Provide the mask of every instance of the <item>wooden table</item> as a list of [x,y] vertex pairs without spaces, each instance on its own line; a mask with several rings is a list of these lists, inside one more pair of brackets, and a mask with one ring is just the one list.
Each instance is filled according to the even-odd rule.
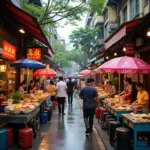
[[150,121],[137,121],[132,119],[131,115],[127,114],[123,114],[122,117],[123,117],[122,120],[123,126],[126,126],[133,130],[134,141],[133,148],[135,150],[150,150],[150,147],[138,147],[137,142],[137,137],[138,139],[137,133],[140,132],[150,132]]

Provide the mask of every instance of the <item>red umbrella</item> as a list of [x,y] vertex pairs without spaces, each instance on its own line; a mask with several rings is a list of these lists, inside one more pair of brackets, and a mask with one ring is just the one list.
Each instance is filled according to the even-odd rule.
[[82,70],[82,72],[81,70],[79,74],[82,75],[90,75],[91,73],[91,71],[89,70]]
[[46,77],[51,76],[56,76],[57,73],[52,69],[46,68],[44,69],[39,69],[34,72],[34,76],[48,76]]
[[105,63],[98,68],[98,71],[113,73],[115,72],[120,73],[133,73],[131,74],[139,73],[146,74],[150,73],[150,65],[142,60],[138,58],[134,57],[131,57],[125,56],[123,57],[118,57],[110,60]]

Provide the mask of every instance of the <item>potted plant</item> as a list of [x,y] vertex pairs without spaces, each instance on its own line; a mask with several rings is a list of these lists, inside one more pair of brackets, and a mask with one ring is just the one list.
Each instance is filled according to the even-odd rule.
[[12,94],[13,104],[18,104],[20,101],[21,100],[25,97],[24,96],[21,92],[17,91]]

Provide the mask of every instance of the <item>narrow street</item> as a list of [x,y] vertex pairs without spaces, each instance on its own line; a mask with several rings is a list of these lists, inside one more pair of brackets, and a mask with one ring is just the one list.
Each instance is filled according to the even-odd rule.
[[[52,120],[47,124],[45,124],[41,125],[40,134],[34,139],[34,143],[32,148],[26,150],[104,150],[106,149],[101,149],[96,138],[95,133],[87,137],[85,135],[85,128],[83,120],[82,108],[77,100],[74,100],[74,103],[71,109],[66,102],[65,113],[66,114],[64,117],[60,116],[59,118],[58,113],[56,109],[53,113]],[[8,149],[11,150],[23,150],[21,149],[20,149],[16,146],[13,147]]]

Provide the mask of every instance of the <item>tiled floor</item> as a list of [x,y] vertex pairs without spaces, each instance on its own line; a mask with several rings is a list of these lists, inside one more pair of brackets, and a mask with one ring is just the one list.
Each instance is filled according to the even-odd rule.
[[[42,125],[40,131],[39,135],[35,138],[34,143],[32,148],[26,150],[103,150],[105,149],[99,147],[103,146],[100,140],[101,139],[97,140],[98,138],[98,134],[93,134],[97,131],[94,131],[94,133],[88,137],[85,136],[85,128],[83,120],[82,108],[81,107],[77,100],[74,100],[74,103],[72,107],[69,107],[66,101],[66,106],[65,111],[66,115],[63,117],[59,117],[57,111],[54,112],[53,115],[52,119],[48,124]],[[15,146],[11,148],[8,149],[11,150],[23,150]]]

